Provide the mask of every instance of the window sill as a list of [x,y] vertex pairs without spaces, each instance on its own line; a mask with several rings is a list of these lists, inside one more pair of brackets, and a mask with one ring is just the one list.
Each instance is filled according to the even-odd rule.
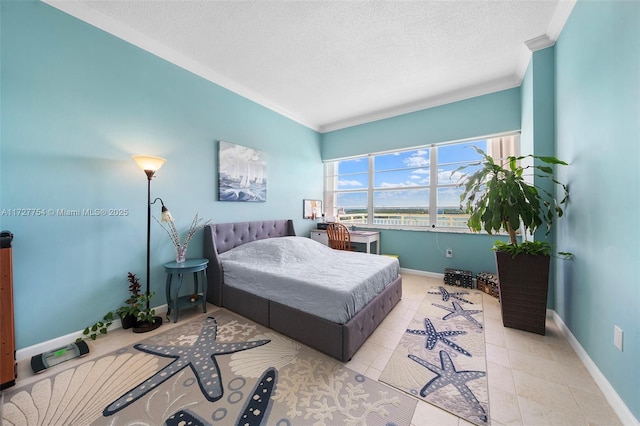
[[[450,228],[438,227],[428,228],[422,227],[398,226],[364,225],[356,225],[356,230],[369,230],[373,231],[392,230],[402,231],[423,232],[437,233],[460,234],[494,236],[498,237],[501,236],[508,236],[508,234],[503,232],[490,235],[484,231],[480,232],[472,231],[466,228]],[[352,225],[347,225],[350,230]]]
[[[441,227],[437,228],[415,227],[398,225],[394,226],[374,225],[364,225],[356,225],[356,229],[359,230],[365,229],[368,230],[397,230],[404,231],[427,232],[454,233],[469,234],[480,234],[469,230],[465,228],[445,228]],[[347,226],[351,229],[350,225]]]

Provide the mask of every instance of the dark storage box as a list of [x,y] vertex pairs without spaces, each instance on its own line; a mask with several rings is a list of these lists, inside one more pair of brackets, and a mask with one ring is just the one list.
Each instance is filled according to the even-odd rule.
[[481,272],[476,275],[476,285],[477,289],[482,291],[494,297],[499,298],[499,283],[497,275],[487,272]]
[[472,275],[471,271],[467,271],[454,269],[450,268],[445,268],[445,275],[444,280],[445,284],[450,285],[458,286],[468,288],[472,288]]

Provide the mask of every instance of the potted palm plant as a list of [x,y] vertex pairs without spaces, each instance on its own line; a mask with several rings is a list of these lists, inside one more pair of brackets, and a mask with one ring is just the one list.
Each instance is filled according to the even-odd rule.
[[[481,161],[462,167],[458,170],[473,166],[481,166],[477,170],[462,177],[460,185],[464,187],[460,197],[462,208],[471,215],[466,225],[472,230],[478,232],[483,230],[490,234],[507,233],[510,241],[497,241],[494,245],[500,291],[500,299],[504,326],[532,332],[544,335],[551,249],[551,245],[546,241],[518,241],[528,235],[532,235],[544,224],[548,235],[555,219],[563,215],[562,205],[568,201],[568,188],[554,177],[553,166],[568,164],[554,157],[529,155],[517,157],[508,157],[504,164],[499,164],[482,150],[474,147],[482,157]],[[540,181],[547,180],[561,188],[562,197],[559,202],[552,192],[526,180],[533,175]],[[521,166],[524,159],[533,159],[533,164]],[[560,256],[570,256],[569,253],[560,252]]]

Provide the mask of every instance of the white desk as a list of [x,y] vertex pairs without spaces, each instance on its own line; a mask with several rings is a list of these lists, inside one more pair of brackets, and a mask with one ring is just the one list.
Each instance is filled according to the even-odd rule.
[[[350,235],[351,242],[356,243],[362,243],[366,244],[366,252],[369,253],[371,252],[371,243],[376,242],[376,254],[380,254],[380,233],[375,231],[349,231]],[[310,238],[323,244],[328,246],[328,238],[326,230],[312,230],[311,233]]]

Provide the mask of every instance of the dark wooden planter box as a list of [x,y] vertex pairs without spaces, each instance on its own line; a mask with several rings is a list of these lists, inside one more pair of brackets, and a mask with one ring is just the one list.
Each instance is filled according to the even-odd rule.
[[536,256],[524,254],[520,254],[513,258],[507,252],[496,252],[496,259],[498,275],[503,326],[545,335],[546,311],[548,288],[550,256]]

